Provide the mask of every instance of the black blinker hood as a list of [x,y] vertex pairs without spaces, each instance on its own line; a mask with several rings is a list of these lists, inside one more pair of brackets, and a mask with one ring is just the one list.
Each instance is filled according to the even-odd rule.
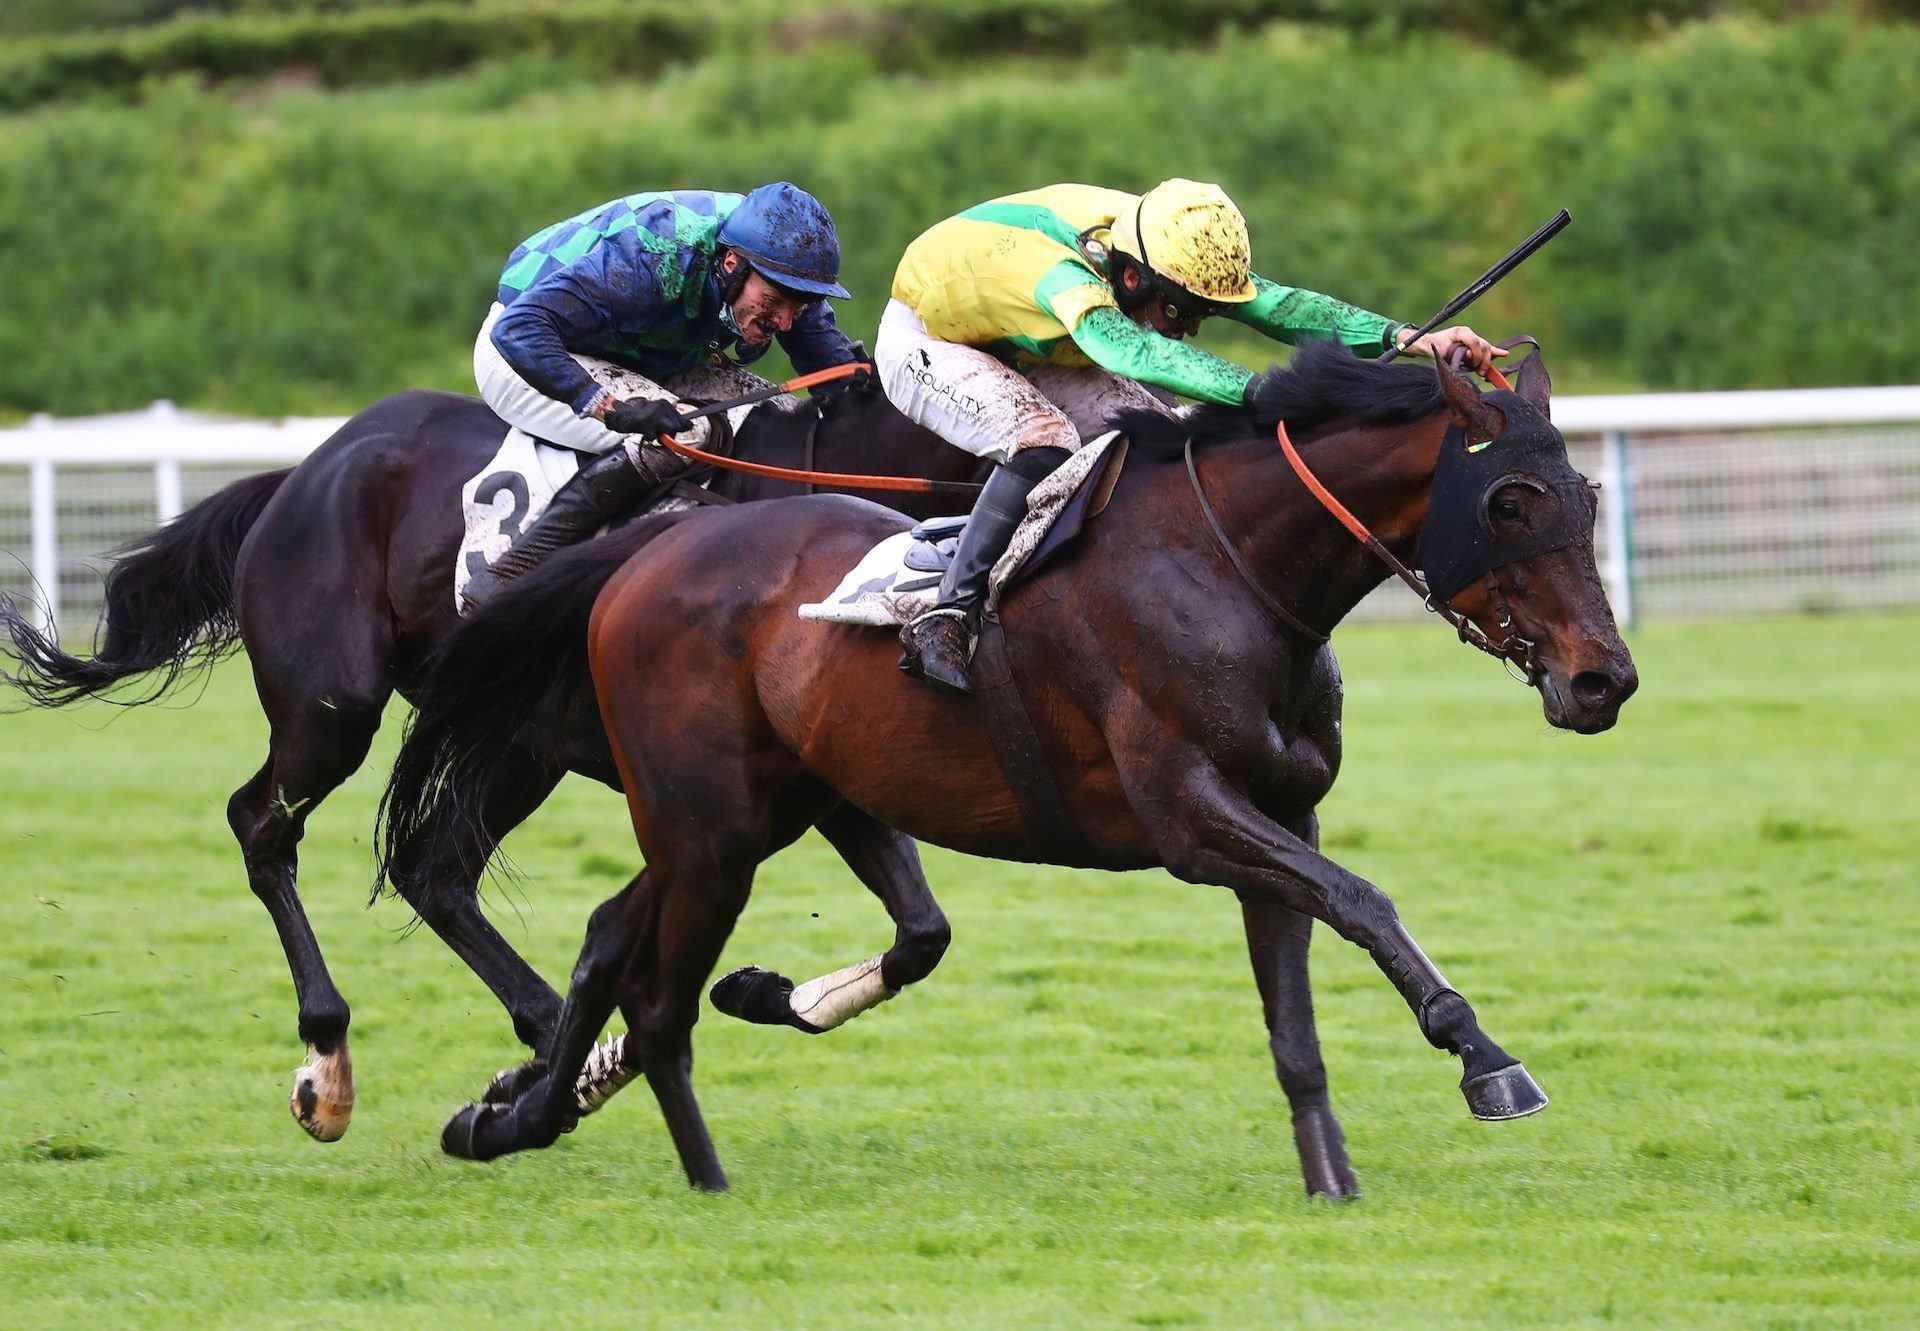
[[[1540,410],[1514,392],[1493,389],[1484,394],[1485,401],[1504,415],[1506,426],[1494,440],[1470,451],[1464,429],[1457,423],[1450,425],[1441,446],[1428,509],[1417,544],[1417,559],[1434,599],[1444,604],[1473,581],[1498,568],[1540,554],[1562,549],[1590,536],[1594,510],[1586,483],[1567,458],[1564,440]],[[1487,509],[1495,491],[1508,482],[1532,484],[1559,495],[1558,514],[1546,528],[1510,542],[1497,539],[1490,526]]]

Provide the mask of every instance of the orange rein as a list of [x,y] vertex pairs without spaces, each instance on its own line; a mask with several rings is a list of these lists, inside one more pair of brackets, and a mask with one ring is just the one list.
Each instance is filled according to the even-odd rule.
[[[1369,529],[1329,492],[1304,462],[1296,450],[1282,421],[1275,424],[1278,443],[1294,471],[1318,501],[1357,539],[1376,549],[1378,544]],[[1512,391],[1511,383],[1497,366],[1489,364],[1486,377],[1496,388]]]
[[[970,494],[979,488],[970,484],[939,481],[915,477],[833,473],[781,467],[711,454],[683,443],[667,435],[661,435],[658,442],[672,452],[705,465],[767,478],[841,488],[922,493],[945,493],[959,488]],[[792,378],[777,386],[780,393],[796,392],[872,369],[867,362],[852,362]]]
[[[1507,662],[1519,637],[1511,634],[1505,643],[1494,644],[1484,632],[1446,604],[1436,600],[1421,579],[1385,547],[1372,532],[1323,485],[1300,456],[1289,436],[1284,421],[1278,421],[1275,428],[1278,444],[1294,472],[1318,502],[1356,538],[1383,561],[1432,610],[1454,628],[1461,641]],[[1490,365],[1484,375],[1494,387],[1512,392],[1511,383],[1497,366]]]
[[[774,466],[707,453],[663,434],[658,441],[672,452],[702,464],[766,478],[842,488],[917,493],[943,493],[963,489],[970,492],[978,488],[968,483],[946,482],[913,477],[823,472]],[[1296,453],[1282,423],[1278,429],[1279,442],[1290,463],[1315,496],[1358,540],[1375,545],[1369,530],[1320,484]],[[795,377],[777,386],[780,393],[796,392],[872,369],[867,362],[854,362]],[[1511,384],[1497,366],[1490,366],[1486,377],[1495,387],[1511,390]]]

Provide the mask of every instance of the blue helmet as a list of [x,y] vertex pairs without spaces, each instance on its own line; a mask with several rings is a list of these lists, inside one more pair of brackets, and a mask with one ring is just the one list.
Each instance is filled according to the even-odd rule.
[[790,183],[778,182],[758,187],[746,196],[719,228],[717,241],[741,254],[755,270],[779,286],[811,296],[845,299],[850,295],[838,282],[840,254],[836,229],[827,210],[814,197]]

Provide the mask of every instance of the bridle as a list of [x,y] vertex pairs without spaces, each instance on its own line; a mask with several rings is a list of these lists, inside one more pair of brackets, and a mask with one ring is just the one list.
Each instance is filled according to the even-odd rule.
[[[1520,635],[1495,571],[1486,572],[1483,584],[1502,636],[1497,642],[1472,621],[1435,597],[1422,579],[1393,554],[1371,531],[1324,486],[1299,455],[1282,420],[1275,425],[1278,445],[1293,470],[1315,499],[1419,596],[1426,608],[1446,621],[1454,629],[1460,641],[1500,660],[1511,676],[1531,687],[1542,674],[1535,642]],[[1239,577],[1272,619],[1318,642],[1327,642],[1329,634],[1310,627],[1282,606],[1257,580],[1221,526],[1204,492],[1195,462],[1193,441],[1190,435],[1183,453],[1193,492],[1210,531]],[[1497,366],[1489,366],[1487,377],[1496,387],[1511,390],[1511,384]]]

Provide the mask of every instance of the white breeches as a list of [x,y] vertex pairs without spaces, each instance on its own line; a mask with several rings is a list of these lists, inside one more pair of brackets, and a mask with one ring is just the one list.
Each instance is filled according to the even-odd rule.
[[[492,342],[491,331],[506,307],[496,302],[482,325],[474,346],[474,371],[481,397],[498,416],[537,439],[595,455],[631,440],[592,418],[577,416],[568,404],[547,396],[529,384],[506,362]],[[725,400],[769,387],[769,382],[733,363],[700,366],[657,383],[638,373],[594,357],[575,354],[574,358],[589,375],[621,399],[646,398]],[[677,439],[694,447],[706,447],[710,426],[704,418]]]
[[1144,385],[1093,366],[1039,365],[1018,370],[980,349],[934,338],[911,307],[892,299],[883,314],[875,344],[874,364],[887,397],[907,417],[969,453],[1002,461],[1015,452],[1044,445],[1076,451],[1084,439],[1105,431],[1109,417],[1122,409],[1144,408],[1172,414],[1172,403]]

